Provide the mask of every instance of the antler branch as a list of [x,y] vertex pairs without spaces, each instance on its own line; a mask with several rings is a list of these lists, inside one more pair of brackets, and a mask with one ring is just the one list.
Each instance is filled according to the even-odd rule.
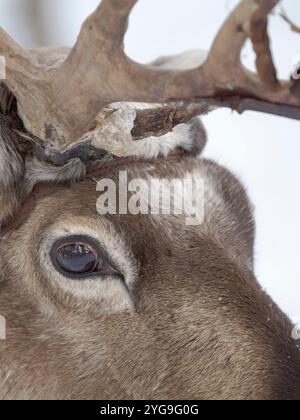
[[[0,53],[8,58],[8,76],[5,82],[17,98],[20,114],[28,131],[39,138],[63,151],[78,141],[88,133],[92,136],[92,132],[103,118],[109,118],[110,113],[100,113],[111,104],[118,102],[140,102],[154,105],[142,110],[136,109],[136,117],[133,123],[132,136],[140,138],[150,135],[160,135],[170,130],[177,124],[187,121],[195,116],[219,107],[229,107],[238,111],[254,110],[300,119],[300,94],[299,83],[293,80],[282,82],[277,79],[276,69],[272,57],[268,32],[268,15],[280,0],[243,0],[231,14],[218,33],[206,61],[192,70],[176,70],[164,69],[156,65],[143,66],[131,60],[124,52],[124,41],[129,15],[137,0],[103,0],[95,11],[83,24],[77,43],[62,65],[56,66],[57,70],[49,72],[19,47],[1,29],[0,36]],[[251,40],[257,57],[256,62],[257,73],[253,73],[244,68],[241,62],[241,51],[247,39]],[[32,104],[39,103],[38,107]]]
[[21,114],[24,118],[24,122],[27,127],[31,129],[31,114],[27,112],[27,109],[32,109],[37,108],[37,102],[41,108],[44,104],[44,95],[41,95],[41,90],[47,91],[47,84],[45,79],[45,75],[34,63],[32,58],[0,27],[0,55],[4,57],[5,61],[5,71],[6,75],[5,84],[15,96],[17,98],[19,110]]
[[300,33],[300,26],[295,24],[289,17],[283,7],[282,9],[279,15],[280,15],[285,22],[290,26],[290,28],[293,32]]

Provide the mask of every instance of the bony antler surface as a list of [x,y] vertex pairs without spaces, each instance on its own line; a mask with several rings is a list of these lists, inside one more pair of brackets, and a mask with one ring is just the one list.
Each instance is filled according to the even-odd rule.
[[[109,142],[110,134],[108,129],[116,119],[116,114],[106,115],[105,126],[101,141],[96,141],[92,135],[99,136],[104,109],[116,102],[140,102],[159,105],[130,109],[130,115],[135,114],[131,135],[140,139],[152,135],[163,135],[178,124],[188,121],[195,116],[219,107],[229,107],[240,112],[250,109],[300,119],[300,96],[299,81],[292,80],[283,82],[278,80],[271,53],[267,27],[268,15],[280,0],[242,0],[230,15],[220,30],[204,63],[191,70],[172,70],[153,65],[144,66],[133,61],[124,54],[124,41],[129,15],[137,0],[102,0],[97,9],[83,24],[77,43],[65,60],[58,60],[47,66],[31,54],[24,51],[1,29],[0,36],[0,53],[7,59],[7,78],[4,82],[17,98],[19,113],[28,132],[50,145],[64,151],[90,136],[90,142],[101,147]],[[247,39],[251,39],[257,58],[256,63],[257,73],[252,73],[243,67],[240,58],[242,49]],[[127,135],[128,123],[123,131]]]

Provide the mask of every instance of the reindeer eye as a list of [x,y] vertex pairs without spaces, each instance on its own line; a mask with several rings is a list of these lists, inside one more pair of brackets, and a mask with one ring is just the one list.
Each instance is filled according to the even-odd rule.
[[55,267],[65,276],[70,277],[83,278],[94,274],[103,275],[115,275],[119,274],[118,272],[109,261],[107,254],[93,243],[74,239],[59,241],[53,248],[51,254],[52,261]]
[[67,272],[72,273],[80,274],[93,272],[96,266],[98,258],[95,250],[86,244],[78,243],[72,243],[61,245],[56,251],[56,258],[57,262],[61,269]]

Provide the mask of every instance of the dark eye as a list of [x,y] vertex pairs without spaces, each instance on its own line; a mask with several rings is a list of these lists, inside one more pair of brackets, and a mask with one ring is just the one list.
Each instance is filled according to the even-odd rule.
[[51,257],[54,265],[62,274],[68,277],[72,277],[83,278],[92,275],[118,275],[119,273],[110,261],[106,253],[97,246],[97,244],[90,240],[89,241],[85,241],[74,238],[62,240],[55,244],[51,253]]
[[96,267],[98,260],[97,252],[87,244],[79,243],[72,243],[61,245],[56,251],[56,257],[58,265],[66,272],[80,274],[93,272]]

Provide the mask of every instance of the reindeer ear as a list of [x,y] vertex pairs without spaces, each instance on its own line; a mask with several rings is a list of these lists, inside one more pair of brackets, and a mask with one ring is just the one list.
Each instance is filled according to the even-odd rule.
[[4,115],[0,114],[0,224],[3,224],[8,218],[14,214],[18,207],[22,197],[23,186],[23,182],[25,171],[25,165],[22,148],[22,143],[15,132],[13,131],[11,118]]

